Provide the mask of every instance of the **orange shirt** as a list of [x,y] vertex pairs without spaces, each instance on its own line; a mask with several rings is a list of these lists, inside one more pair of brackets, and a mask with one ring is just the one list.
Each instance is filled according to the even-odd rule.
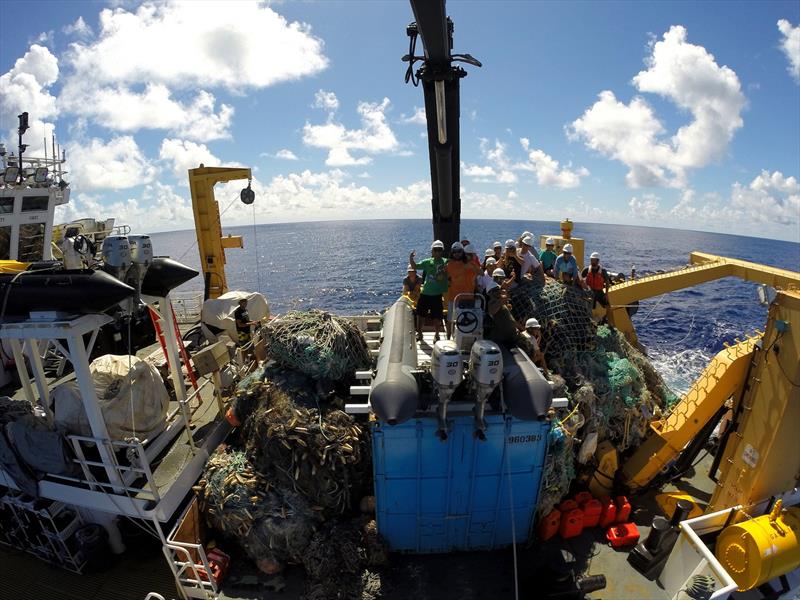
[[475,289],[476,278],[480,271],[480,267],[471,261],[465,262],[458,260],[449,260],[445,268],[448,276],[449,282],[446,298],[448,302],[453,300],[458,294],[467,293],[474,293]]

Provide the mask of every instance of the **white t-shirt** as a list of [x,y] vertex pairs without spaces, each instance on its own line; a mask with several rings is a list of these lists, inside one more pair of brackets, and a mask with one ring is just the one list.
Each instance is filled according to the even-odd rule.
[[538,343],[535,337],[534,337],[526,331],[525,331],[521,333],[521,335],[528,339],[531,344],[533,348],[535,353],[539,351],[539,348]]
[[490,274],[486,274],[485,272],[476,278],[476,286],[478,290],[482,292],[486,290],[488,283],[494,281]]
[[523,262],[521,266],[521,272],[523,275],[530,272],[534,272],[539,269],[540,262],[536,256],[532,252],[528,251],[527,253],[519,255]]

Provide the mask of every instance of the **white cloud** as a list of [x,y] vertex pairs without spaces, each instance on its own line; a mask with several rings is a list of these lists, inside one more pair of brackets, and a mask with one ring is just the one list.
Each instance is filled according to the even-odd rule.
[[[389,98],[385,98],[379,103],[362,102],[358,104],[357,110],[361,118],[361,129],[348,130],[345,126],[331,118],[323,125],[313,125],[307,122],[303,129],[303,141],[306,145],[329,150],[325,165],[333,167],[364,165],[371,163],[372,159],[369,155],[398,150],[399,144],[386,119],[386,112],[390,104]],[[357,158],[352,155],[350,151],[361,151],[368,155]]]
[[72,143],[67,146],[70,180],[74,187],[82,192],[88,192],[98,189],[120,190],[134,187],[151,182],[157,174],[157,170],[142,153],[132,136],[122,136],[113,138],[107,142],[94,138],[87,142]]
[[315,94],[313,107],[320,108],[331,111],[336,111],[339,106],[339,100],[334,92],[330,92],[320,89]]
[[[170,230],[193,228],[193,213],[188,193],[178,194],[171,186],[155,181],[142,187],[136,196],[110,202],[103,202],[98,195],[82,193],[73,194],[68,204],[56,207],[55,222],[65,222],[89,216],[96,218],[114,217],[117,225],[129,225],[133,233],[155,233],[153,215],[158,213],[159,217],[157,225]],[[156,254],[160,250],[155,248]]]
[[779,171],[771,172],[763,170],[749,185],[744,186],[737,182],[732,187],[730,204],[733,209],[742,212],[746,218],[751,219],[759,223],[776,224],[788,227],[794,227],[797,233],[797,226],[800,221],[800,184],[795,177],[786,177]]
[[217,111],[214,94],[200,90],[192,101],[185,103],[175,100],[167,86],[157,83],[147,84],[142,92],[136,92],[124,85],[95,87],[90,83],[73,77],[68,80],[63,89],[60,100],[65,109],[85,117],[90,117],[97,123],[113,131],[133,132],[143,129],[165,129],[178,136],[201,141],[230,138],[229,129],[234,111],[232,106],[222,103]]
[[796,81],[800,84],[800,26],[792,26],[789,21],[785,19],[781,19],[777,23],[778,28],[783,36],[780,46],[786,57],[789,62],[787,69]]
[[509,190],[508,194],[507,195],[508,199],[512,200],[517,198],[518,196],[517,192],[514,190]]
[[188,185],[188,170],[199,167],[202,163],[205,166],[225,166],[220,159],[213,155],[205,144],[200,144],[185,140],[167,138],[162,141],[159,152],[159,159],[171,163],[171,170],[176,179],[184,185]]
[[507,184],[515,184],[518,180],[517,172],[524,171],[534,172],[538,185],[545,187],[568,188],[579,187],[581,178],[589,174],[588,170],[584,168],[573,169],[569,166],[562,167],[559,162],[540,149],[531,148],[530,139],[522,137],[519,141],[522,148],[526,155],[526,159],[514,161],[508,155],[506,145],[496,140],[494,146],[490,146],[487,139],[480,139],[481,153],[488,163],[485,166],[462,163],[463,173],[467,176],[476,178],[476,181],[483,182]]
[[24,111],[29,111],[29,129],[23,140],[29,145],[28,152],[29,156],[42,154],[42,145],[43,139],[49,140],[54,126],[44,120],[58,116],[58,109],[55,97],[50,94],[49,88],[58,80],[59,74],[58,59],[44,46],[33,44],[23,57],[18,59],[9,71],[0,76],[0,130],[9,135],[8,140],[17,140],[16,131],[18,124],[17,116]]
[[287,149],[281,149],[275,154],[275,158],[279,159],[296,161],[298,158],[291,150]]
[[57,81],[59,74],[58,59],[45,47],[34,43],[23,57],[18,59],[10,70],[0,77],[0,108],[3,118],[3,127],[14,127],[16,123],[16,115],[25,110],[37,118],[48,118],[58,115],[55,97],[50,94],[48,88]]
[[628,203],[631,213],[635,220],[645,220],[649,221],[657,219],[660,213],[660,200],[657,195],[646,193],[641,196],[641,198],[634,196]]
[[68,36],[74,36],[81,39],[87,39],[93,36],[93,30],[85,21],[82,16],[79,16],[75,22],[62,28],[62,33]]
[[427,122],[426,117],[425,109],[422,107],[415,107],[415,111],[412,115],[407,117],[404,114],[402,119],[404,123],[426,125]]
[[665,129],[647,102],[642,97],[635,97],[627,105],[617,99],[612,91],[600,92],[598,101],[571,124],[569,131],[571,137],[583,140],[586,146],[625,164],[629,169],[626,179],[631,187],[662,185],[686,187],[686,170],[702,167],[723,156],[734,134],[743,124],[741,116],[745,101],[737,74],[726,66],[720,67],[706,48],[686,42],[686,30],[681,26],[672,26],[662,40],[652,44],[652,53],[646,60],[648,69],[635,75],[632,82],[640,92],[659,94],[693,116],[692,122],[683,126],[669,138],[664,138]]
[[[96,38],[81,18],[65,29],[82,39],[71,44],[64,57],[69,67],[59,100],[63,110],[89,119],[115,132],[134,132],[140,129],[166,129],[174,136],[200,141],[229,138],[234,109],[230,104],[218,103],[209,89],[221,87],[239,96],[251,88],[259,88],[315,74],[327,67],[328,60],[323,53],[323,42],[312,34],[308,25],[288,21],[264,4],[256,1],[228,2],[167,2],[144,3],[134,10],[120,7],[101,10]],[[184,89],[193,91],[188,99]]]
[[317,73],[326,68],[329,62],[323,53],[323,42],[312,35],[308,25],[296,22],[291,23],[267,6],[255,1],[230,2],[182,2],[146,3],[131,12],[122,8],[105,9],[100,12],[98,38],[90,44],[76,43],[71,46],[70,59],[77,77],[108,84],[154,83],[180,87],[220,86],[239,93],[245,87],[259,88]]

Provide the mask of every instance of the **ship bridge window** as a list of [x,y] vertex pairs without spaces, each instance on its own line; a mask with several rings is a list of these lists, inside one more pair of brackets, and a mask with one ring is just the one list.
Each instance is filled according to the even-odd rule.
[[4,226],[0,228],[0,260],[10,260],[10,246],[11,230],[11,226]]
[[31,196],[22,198],[21,212],[46,211],[48,207],[49,197],[47,196]]
[[14,205],[14,197],[10,198],[0,198],[0,214],[8,214],[13,213]]
[[20,225],[19,230],[18,256],[17,260],[23,262],[33,262],[43,260],[45,225],[44,223],[28,223]]

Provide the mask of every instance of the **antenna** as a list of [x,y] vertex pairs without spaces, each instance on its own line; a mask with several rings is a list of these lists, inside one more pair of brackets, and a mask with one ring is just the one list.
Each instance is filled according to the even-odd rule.
[[23,144],[22,141],[23,136],[29,128],[28,121],[28,112],[22,112],[18,117],[19,121],[18,132],[18,149],[19,171],[18,178],[20,183],[24,182],[24,169],[22,160],[24,151],[27,149],[27,145]]

